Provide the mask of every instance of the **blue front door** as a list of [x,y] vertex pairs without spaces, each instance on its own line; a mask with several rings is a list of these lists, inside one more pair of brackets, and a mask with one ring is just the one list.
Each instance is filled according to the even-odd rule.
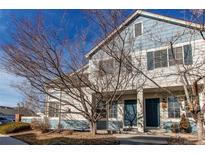
[[128,127],[136,126],[137,124],[137,104],[136,100],[125,100],[124,105],[124,126],[130,126]]
[[146,127],[159,127],[160,123],[160,103],[159,98],[154,98],[152,99],[146,99],[145,101],[146,117]]

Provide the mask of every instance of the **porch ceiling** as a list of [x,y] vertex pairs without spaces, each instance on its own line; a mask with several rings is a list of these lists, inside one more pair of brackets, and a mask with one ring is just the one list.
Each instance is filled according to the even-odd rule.
[[[168,93],[166,91],[160,88],[147,88],[142,90],[144,91],[142,92],[147,93],[154,93],[152,92],[157,93]],[[174,92],[179,91],[183,91],[183,87],[181,86],[175,86],[171,87],[162,87],[166,89]]]
[[[152,92],[157,93],[168,93],[166,91],[160,88],[147,88],[143,89],[143,91],[144,95],[146,93],[154,93]],[[184,91],[183,86],[172,86],[170,87],[162,87],[165,89],[169,90],[173,92],[180,92],[184,93]],[[198,84],[198,90],[201,91],[203,87],[203,85],[202,84]]]

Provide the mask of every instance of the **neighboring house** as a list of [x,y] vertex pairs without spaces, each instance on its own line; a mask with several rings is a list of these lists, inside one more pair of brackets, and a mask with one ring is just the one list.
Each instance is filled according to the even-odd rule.
[[[131,53],[131,58],[139,54],[143,58],[142,65],[145,74],[151,78],[162,87],[172,90],[176,96],[180,98],[179,101],[185,101],[185,95],[179,76],[175,75],[176,76],[166,75],[171,72],[176,73],[176,67],[173,63],[173,59],[170,55],[169,46],[169,40],[179,37],[175,42],[174,47],[177,57],[176,57],[178,64],[183,64],[188,67],[195,63],[203,61],[205,46],[205,42],[195,30],[196,29],[201,27],[201,25],[152,13],[144,11],[138,10],[119,26],[122,32],[128,29],[130,30],[134,40],[133,46],[135,52]],[[131,88],[124,89],[125,93],[120,100],[112,104],[115,104],[109,114],[108,120],[102,120],[98,124],[98,129],[112,129],[129,128],[131,123],[132,127],[138,129],[138,131],[144,131],[159,128],[166,129],[174,122],[179,122],[180,116],[183,112],[183,110],[176,98],[171,96],[149,81],[147,81],[137,96],[135,89]],[[102,41],[87,54],[86,53],[86,58],[90,61],[86,67],[91,76],[100,62],[107,62],[110,58],[106,53],[102,52],[100,47],[115,34],[114,30],[109,36]],[[70,120],[74,123],[86,121],[83,117],[74,114],[70,115]],[[47,108],[48,115],[54,117],[58,117],[58,114]],[[51,98],[47,97],[47,102],[53,102]],[[167,103],[167,107],[163,107],[163,103]],[[158,76],[159,73],[164,73],[163,76]],[[60,105],[57,101],[55,108]],[[69,112],[65,114],[69,117]],[[202,103],[202,98],[199,99]]]
[[13,120],[15,119],[15,114],[18,114],[19,113],[24,116],[35,116],[35,113],[32,111],[22,107],[18,108],[19,107],[14,107],[0,106],[0,116],[2,117],[6,117]]

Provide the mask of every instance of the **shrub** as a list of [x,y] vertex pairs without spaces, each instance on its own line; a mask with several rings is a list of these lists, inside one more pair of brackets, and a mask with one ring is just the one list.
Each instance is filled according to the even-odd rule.
[[173,133],[177,133],[181,130],[179,128],[179,124],[175,123],[173,125],[172,123],[171,130]]
[[65,130],[62,132],[65,136],[70,135],[72,135],[74,131],[72,130],[66,129],[68,130]]
[[40,120],[39,120],[35,118],[33,120],[32,118],[31,124],[31,128],[34,130],[40,130]]
[[42,133],[48,132],[49,131],[51,126],[48,118],[46,117],[44,117],[41,124],[41,129]]
[[21,122],[12,122],[10,123],[5,124],[1,126],[0,127],[0,133],[2,134],[6,134],[19,132],[31,129],[30,124]]
[[179,123],[180,128],[180,132],[186,133],[190,133],[191,131],[191,126],[189,120],[185,115],[184,113],[181,117],[180,124]]
[[50,128],[50,123],[48,118],[46,117],[45,117],[42,119],[37,120],[39,119],[33,119],[31,123],[31,127],[32,129],[41,131],[43,133],[49,132]]

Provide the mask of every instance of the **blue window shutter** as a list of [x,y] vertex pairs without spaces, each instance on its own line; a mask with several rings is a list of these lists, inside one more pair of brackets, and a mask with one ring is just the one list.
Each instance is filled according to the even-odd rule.
[[118,114],[117,113],[117,109],[118,105],[116,101],[114,104],[114,117],[117,118]]
[[153,70],[154,68],[154,59],[153,52],[147,52],[147,70]]
[[191,65],[193,63],[192,54],[192,49],[191,44],[187,44],[189,45],[184,45],[184,64],[187,65]]

